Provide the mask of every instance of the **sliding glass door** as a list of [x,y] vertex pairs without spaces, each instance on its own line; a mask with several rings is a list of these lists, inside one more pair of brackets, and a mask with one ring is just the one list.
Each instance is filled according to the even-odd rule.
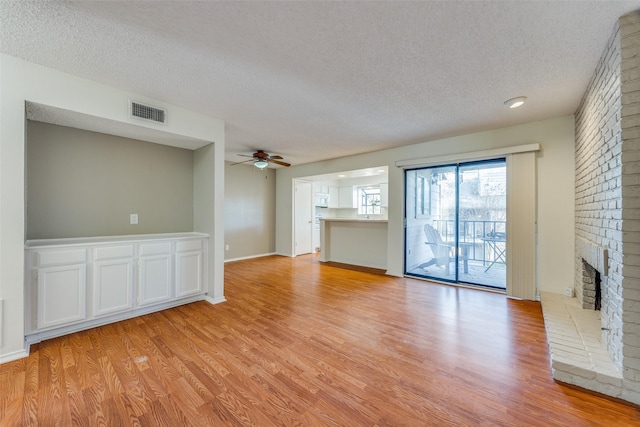
[[405,274],[445,281],[467,283],[504,289],[506,285],[506,166],[504,158],[488,161],[431,167],[405,171]]

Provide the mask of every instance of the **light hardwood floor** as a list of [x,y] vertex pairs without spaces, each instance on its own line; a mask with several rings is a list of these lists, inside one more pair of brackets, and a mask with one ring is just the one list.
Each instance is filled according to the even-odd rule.
[[51,340],[33,347],[30,357],[0,366],[0,426],[142,425],[147,426],[250,426],[607,426],[640,425],[639,406],[559,383],[552,380],[540,304],[511,300],[499,294],[386,276],[336,265],[321,265],[314,255],[294,258],[272,257],[229,263],[225,265],[225,292],[228,302],[217,305],[199,302]]

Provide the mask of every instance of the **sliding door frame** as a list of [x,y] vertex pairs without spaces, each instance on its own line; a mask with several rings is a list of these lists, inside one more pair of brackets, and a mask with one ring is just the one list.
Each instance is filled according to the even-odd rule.
[[[505,181],[508,180],[506,156],[492,159],[474,160],[449,164],[435,165],[408,169],[404,170],[405,191],[404,246],[404,265],[403,270],[405,275],[450,283],[476,286],[505,291],[507,286],[502,286],[463,280],[460,271],[460,255],[463,251],[460,239],[461,224],[460,220],[461,212],[461,190],[460,185],[462,181],[461,174],[464,169],[471,169],[475,166],[489,165],[494,164],[498,167],[505,167]],[[409,221],[407,205],[408,201],[406,189],[409,188],[408,182],[410,172],[416,172],[416,190],[415,205],[419,203],[418,191],[417,172],[424,170],[436,170],[442,168],[452,170],[443,173],[453,173],[455,189],[454,194],[454,214],[452,219],[448,217],[436,219],[431,221],[445,221],[445,236],[442,236],[446,243],[452,245],[454,249],[453,257],[454,273],[452,278],[435,276],[426,274],[412,274],[408,272],[407,255],[408,246],[407,241],[407,225]],[[450,233],[447,223],[452,220],[454,224],[454,231]],[[510,247],[505,243],[504,253],[509,260],[508,251]],[[507,272],[501,282],[506,283]],[[508,228],[508,216],[504,220]],[[416,205],[416,219],[418,210]],[[453,236],[452,240],[446,237]],[[429,174],[433,177],[433,171]],[[437,172],[438,176],[443,172]],[[438,232],[442,231],[437,227]],[[426,190],[422,189],[422,194]]]
[[[481,151],[395,161],[396,167],[403,169],[416,169],[425,167],[492,159],[503,157],[507,158],[507,220],[508,226],[506,243],[511,249],[511,255],[507,260],[507,295],[518,299],[533,300],[538,298],[537,292],[536,231],[537,222],[536,171],[536,153],[541,150],[539,143],[516,146],[506,147]],[[405,253],[403,253],[403,271],[406,266],[406,238],[405,240]],[[407,214],[405,211],[405,229]]]

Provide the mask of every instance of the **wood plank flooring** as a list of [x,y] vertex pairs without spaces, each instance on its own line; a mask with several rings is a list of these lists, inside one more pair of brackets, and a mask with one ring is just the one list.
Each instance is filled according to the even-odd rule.
[[228,263],[225,267],[225,292],[228,302],[217,305],[199,302],[43,342],[33,347],[30,357],[0,366],[0,426],[9,426],[367,426],[611,426],[640,425],[639,406],[552,381],[540,304],[510,300],[503,295],[400,278],[319,263],[316,256],[274,257]]

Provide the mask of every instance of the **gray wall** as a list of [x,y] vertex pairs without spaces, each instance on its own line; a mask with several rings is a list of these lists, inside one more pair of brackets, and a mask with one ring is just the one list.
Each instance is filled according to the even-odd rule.
[[[55,238],[193,231],[193,182],[194,176],[193,151],[125,138],[32,121],[27,121],[26,181],[27,217],[26,231],[27,239]],[[129,225],[129,216],[132,212],[139,215],[139,225]]]
[[230,166],[230,162],[225,162],[225,244],[229,246],[229,250],[225,252],[225,260],[256,256],[275,252],[275,169],[258,170],[251,165],[238,165]]

